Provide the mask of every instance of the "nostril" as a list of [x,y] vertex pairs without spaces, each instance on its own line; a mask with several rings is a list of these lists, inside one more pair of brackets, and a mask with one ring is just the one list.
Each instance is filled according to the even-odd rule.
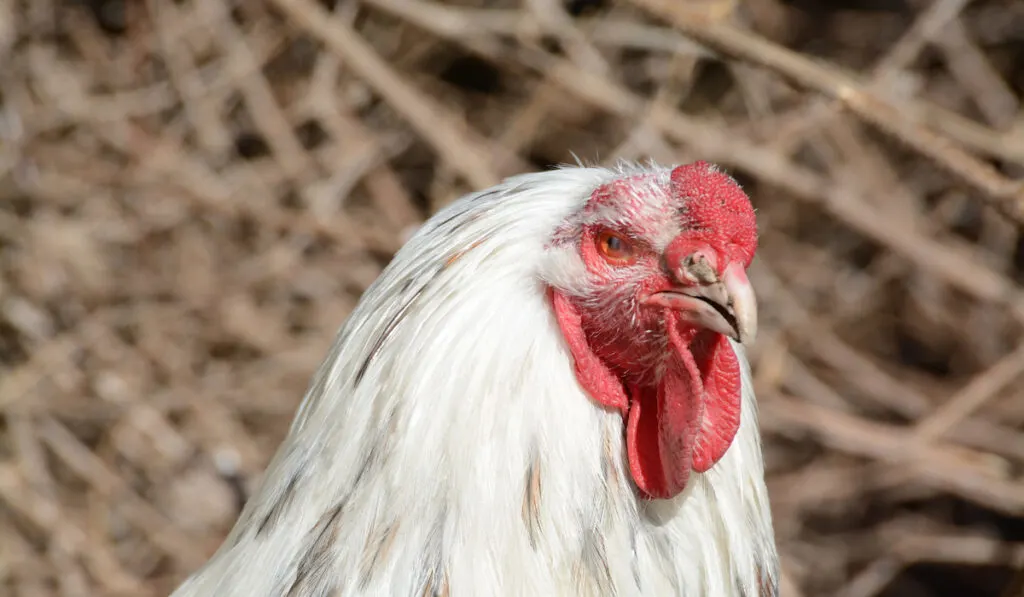
[[669,244],[664,253],[665,262],[668,267],[668,271],[682,284],[687,286],[713,284],[719,280],[719,253],[712,248],[707,242],[701,239],[690,238],[685,235],[681,235]]
[[713,253],[701,250],[698,250],[684,258],[677,274],[682,282],[683,281],[700,284],[712,284],[718,281],[716,264],[716,260]]

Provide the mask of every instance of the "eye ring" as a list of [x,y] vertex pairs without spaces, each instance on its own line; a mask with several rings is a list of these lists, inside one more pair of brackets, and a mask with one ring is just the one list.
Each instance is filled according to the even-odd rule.
[[633,242],[626,236],[613,230],[603,229],[598,232],[595,236],[595,241],[596,247],[600,255],[608,262],[614,265],[629,265],[636,261],[636,254]]

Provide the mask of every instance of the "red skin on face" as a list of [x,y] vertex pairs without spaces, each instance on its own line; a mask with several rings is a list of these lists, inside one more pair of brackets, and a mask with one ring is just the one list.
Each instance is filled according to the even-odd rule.
[[625,282],[615,274],[621,262],[604,259],[595,245],[595,228],[584,227],[580,244],[581,256],[604,296],[570,297],[553,290],[552,298],[555,315],[574,359],[578,383],[600,404],[617,410],[625,417],[628,460],[633,479],[642,492],[652,498],[671,498],[685,489],[691,470],[705,472],[726,453],[739,427],[741,394],[740,365],[725,336],[681,322],[675,312],[641,307],[638,296],[679,285],[662,264],[677,264],[696,251],[702,251],[720,275],[731,262],[749,266],[756,250],[757,234],[753,210],[745,194],[732,179],[701,162],[673,169],[670,180],[671,208],[678,210],[683,230],[662,256],[651,251],[643,239],[657,222],[631,221],[628,215],[644,213],[635,203],[645,199],[632,191],[627,177],[596,189],[587,208],[613,206],[626,214],[631,238],[636,240],[637,255],[627,265],[650,270],[642,280]]

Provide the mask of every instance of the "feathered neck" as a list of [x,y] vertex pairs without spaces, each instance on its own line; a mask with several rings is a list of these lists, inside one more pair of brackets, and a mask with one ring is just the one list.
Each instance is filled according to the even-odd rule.
[[683,494],[669,501],[640,501],[625,469],[621,415],[598,407],[580,388],[547,299],[545,275],[558,277],[541,249],[554,227],[582,202],[593,188],[619,172],[580,168],[522,176],[445,209],[412,238],[361,300],[313,381],[288,436],[228,539],[214,559],[174,595],[684,595],[773,595],[777,566],[749,376],[744,363],[743,422],[734,446],[713,470],[695,477]]

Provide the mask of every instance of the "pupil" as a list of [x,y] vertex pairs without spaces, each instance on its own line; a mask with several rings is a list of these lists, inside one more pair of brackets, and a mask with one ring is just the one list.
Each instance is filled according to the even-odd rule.
[[607,241],[608,248],[613,252],[618,252],[622,250],[622,240],[616,237],[610,236]]

